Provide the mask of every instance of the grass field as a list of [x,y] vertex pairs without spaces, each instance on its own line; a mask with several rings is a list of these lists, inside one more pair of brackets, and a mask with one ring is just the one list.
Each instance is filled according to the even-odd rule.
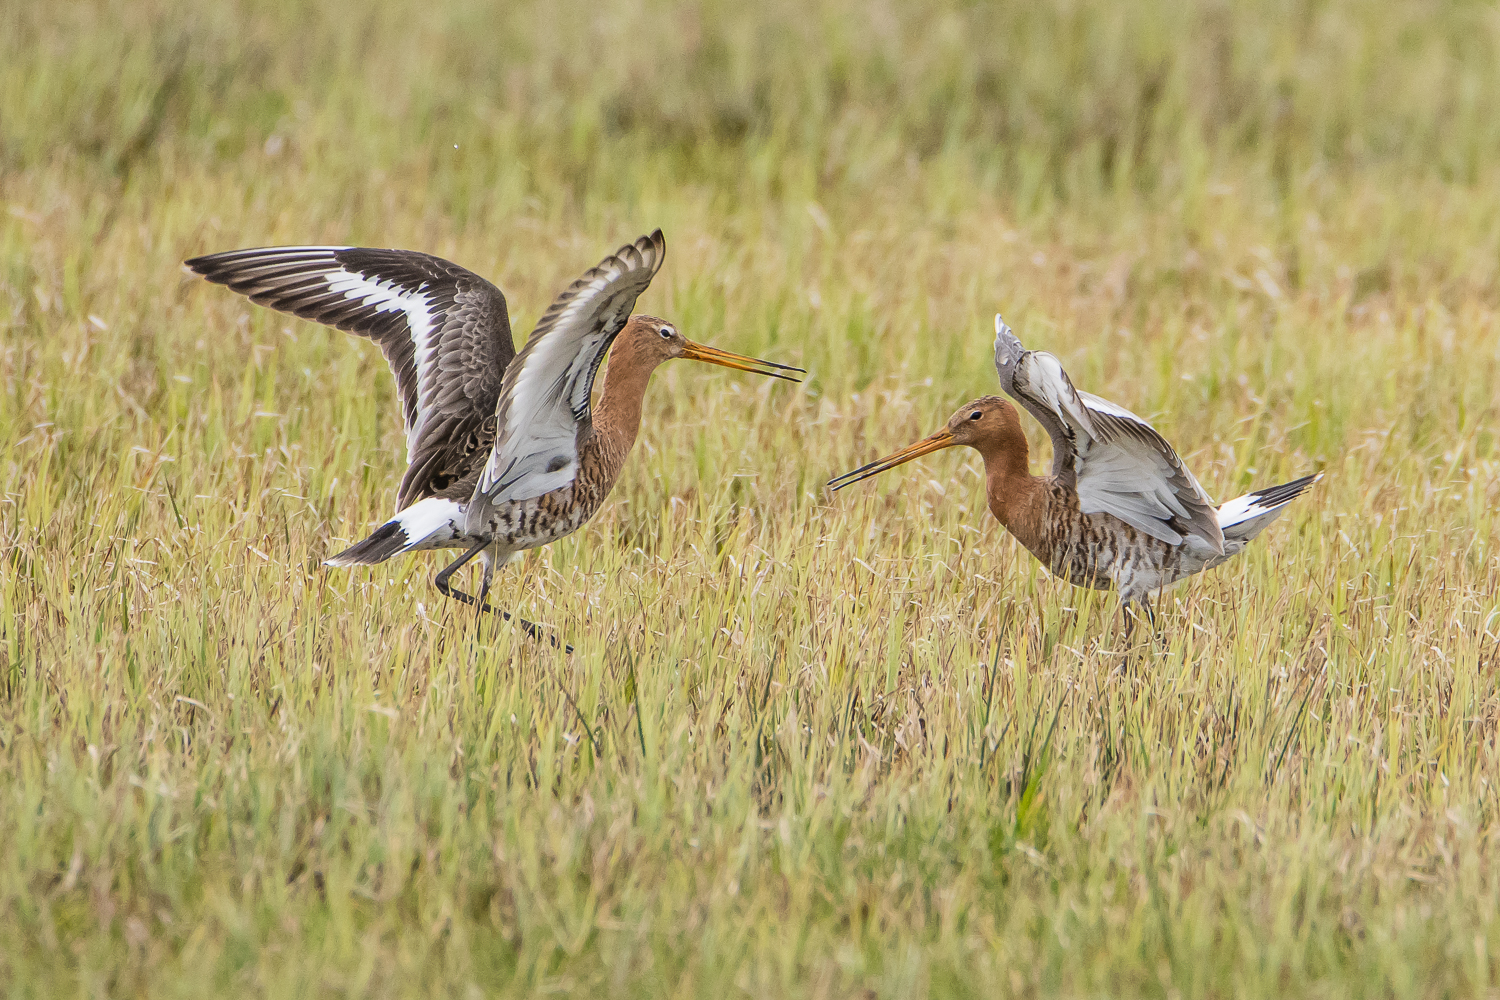
[[[0,983],[7,997],[949,996],[1492,996],[1500,985],[1500,9],[1485,3],[960,3],[493,3],[329,5],[293,0],[0,1]],[[497,596],[578,647],[566,658],[441,600],[432,554],[350,573],[320,562],[390,514],[405,455],[390,375],[370,345],[263,310],[180,272],[183,257],[246,245],[337,242],[426,249],[495,279],[523,336],[558,289],[617,245],[661,225],[668,262],[639,308],[675,320],[690,338],[809,369],[802,387],[681,363],[655,375],[641,438],[609,503],[585,529],[504,572]],[[1153,419],[1217,499],[1321,469],[1327,477],[1239,559],[1165,595],[1161,647],[1123,645],[1116,602],[1052,581],[983,510],[977,455],[947,451],[830,498],[825,480],[930,431],[964,400],[996,390],[990,317],[1001,309],[1027,345],[1058,353],[1078,384]],[[1029,420],[1038,471],[1048,448]]]

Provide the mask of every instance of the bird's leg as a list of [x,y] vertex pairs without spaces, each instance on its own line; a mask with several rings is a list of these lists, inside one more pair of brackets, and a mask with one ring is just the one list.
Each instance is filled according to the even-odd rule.
[[481,612],[488,607],[487,603],[487,596],[491,587],[496,560],[493,548],[487,548],[481,556],[481,560],[483,568],[481,584],[478,596],[478,602]]
[[1122,668],[1130,663],[1135,651],[1133,640],[1134,629],[1140,616],[1136,609],[1137,603],[1143,609],[1149,631],[1153,638],[1160,638],[1156,631],[1156,620],[1154,610],[1148,597],[1142,596],[1122,601],[1121,610],[1124,621],[1124,634],[1126,650]]
[[[1157,630],[1157,621],[1152,604],[1148,595],[1143,595],[1136,600],[1144,610],[1146,618],[1152,638],[1159,647],[1162,653],[1170,652],[1170,645],[1166,636]],[[1129,635],[1136,616],[1133,608],[1128,604],[1124,607],[1127,615],[1127,638]]]
[[1121,610],[1124,621],[1124,638],[1128,648],[1129,643],[1130,644],[1135,623],[1135,615],[1131,605],[1131,601],[1126,600],[1121,603]]
[[1128,671],[1132,646],[1131,641],[1134,624],[1134,617],[1129,600],[1121,600],[1120,610],[1123,621],[1123,648],[1119,653],[1120,659],[1118,665],[1111,669],[1110,673],[1112,677],[1117,671],[1123,677]]
[[1154,609],[1148,599],[1142,599],[1148,611],[1148,619],[1152,627],[1153,635],[1159,645],[1161,652],[1165,654],[1170,652],[1170,643],[1166,634],[1157,629]]
[[[540,640],[545,639],[554,647],[562,645],[556,637],[547,634],[538,625],[513,616],[508,612],[495,608],[484,601],[452,587],[448,581],[456,571],[485,551],[490,545],[490,541],[482,541],[475,544],[456,560],[438,573],[434,579],[434,583],[438,590],[446,596],[474,606],[480,611],[499,615],[504,621],[514,621],[531,638]],[[482,594],[487,594],[493,570],[493,559],[486,557]],[[572,646],[565,646],[566,652],[572,652]]]
[[461,556],[438,573],[434,579],[434,583],[438,590],[446,596],[453,597],[471,605],[476,602],[472,596],[452,589],[448,582],[454,573],[486,549],[491,544],[487,540],[476,543]]

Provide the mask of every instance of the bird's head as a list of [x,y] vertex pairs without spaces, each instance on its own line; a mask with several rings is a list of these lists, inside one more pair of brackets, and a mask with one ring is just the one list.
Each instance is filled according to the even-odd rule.
[[1021,461],[1025,460],[1025,441],[1016,409],[1007,401],[997,396],[985,396],[968,403],[953,414],[942,429],[888,456],[831,480],[829,486],[835,491],[935,451],[954,446],[973,446],[988,457],[994,450],[1013,444],[1016,437],[1020,437]]
[[804,370],[727,352],[691,341],[684,336],[673,323],[653,316],[638,314],[631,317],[618,339],[615,351],[623,347],[646,367],[653,368],[666,361],[678,358],[702,361],[738,370],[747,371],[797,382],[802,381],[790,373],[805,374]]
[[987,445],[1003,441],[1014,431],[1020,431],[1019,417],[1014,405],[998,396],[985,396],[968,403],[952,415],[940,435],[946,432],[950,445],[963,445],[985,450]]

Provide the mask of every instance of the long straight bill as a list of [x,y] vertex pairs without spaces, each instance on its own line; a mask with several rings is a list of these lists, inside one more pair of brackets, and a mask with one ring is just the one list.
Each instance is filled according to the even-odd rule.
[[779,364],[736,354],[693,342],[689,340],[683,350],[682,358],[702,361],[733,369],[799,382],[802,380],[786,372],[805,374],[804,369]]
[[828,485],[835,491],[876,475],[927,454],[954,445],[952,433],[945,428],[888,456],[830,480]]

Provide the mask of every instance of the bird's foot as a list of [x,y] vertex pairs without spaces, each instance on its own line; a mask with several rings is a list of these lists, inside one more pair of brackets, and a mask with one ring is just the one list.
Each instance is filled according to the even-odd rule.
[[[462,556],[439,572],[433,580],[440,593],[475,607],[480,614],[486,612],[500,616],[502,620],[515,622],[534,640],[547,640],[554,648],[563,647],[568,654],[574,650],[570,645],[564,646],[557,637],[546,632],[539,626],[488,604],[486,600],[494,564],[487,552],[490,543],[486,540],[481,540],[473,546]],[[455,572],[482,552],[485,553],[485,570],[480,598],[476,598],[451,586],[449,580]]]
[[570,645],[565,645],[554,635],[535,623],[519,618],[504,610],[495,607],[469,594],[452,587],[444,581],[437,584],[439,591],[446,596],[475,607],[479,613],[487,613],[499,616],[503,621],[512,622],[531,638],[537,641],[545,641],[555,648],[563,648],[565,652],[572,654],[574,648]]

